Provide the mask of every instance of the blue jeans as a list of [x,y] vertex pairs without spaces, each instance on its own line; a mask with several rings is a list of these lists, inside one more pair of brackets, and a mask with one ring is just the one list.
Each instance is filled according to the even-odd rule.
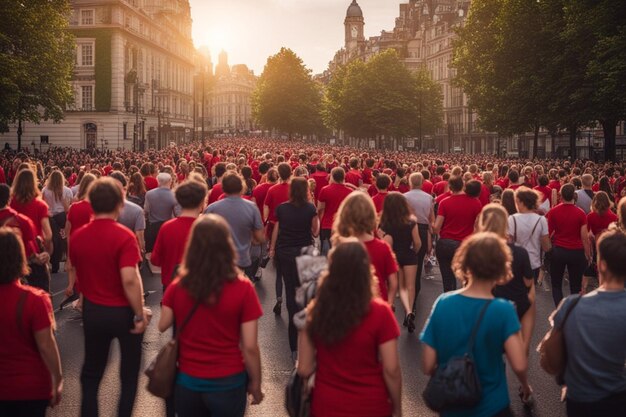
[[247,390],[245,384],[240,387],[228,391],[212,392],[199,392],[193,391],[181,385],[177,384],[175,388],[175,407],[177,417],[244,417],[247,400]]

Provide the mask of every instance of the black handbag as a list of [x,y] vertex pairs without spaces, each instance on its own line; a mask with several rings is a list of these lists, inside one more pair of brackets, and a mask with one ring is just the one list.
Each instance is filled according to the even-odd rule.
[[460,357],[453,357],[443,366],[436,369],[435,373],[430,379],[423,393],[423,398],[427,406],[434,411],[439,412],[449,411],[474,407],[480,402],[482,395],[482,390],[473,357],[473,349],[476,335],[485,313],[492,300],[488,300],[484,305],[475,324],[468,342],[466,353]]
[[291,374],[285,390],[285,406],[289,417],[306,417],[310,416],[310,403],[311,401],[310,392],[307,386],[307,381],[297,374],[297,369],[294,369]]

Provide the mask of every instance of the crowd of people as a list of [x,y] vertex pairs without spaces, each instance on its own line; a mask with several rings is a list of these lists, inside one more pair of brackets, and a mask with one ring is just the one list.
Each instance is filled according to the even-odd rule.
[[[503,355],[519,380],[520,400],[531,407],[532,393],[527,368],[536,318],[536,287],[550,286],[554,302],[553,327],[563,332],[568,359],[562,380],[567,387],[567,415],[572,416],[620,416],[626,406],[626,322],[615,318],[626,317],[626,164],[563,160],[506,160],[487,155],[425,154],[349,148],[257,138],[206,141],[146,152],[53,149],[37,154],[7,150],[0,154],[0,332],[0,416],[42,416],[62,399],[63,381],[50,296],[50,281],[63,268],[69,276],[66,295],[79,298],[76,306],[82,313],[85,355],[81,375],[81,416],[98,416],[98,389],[108,362],[111,340],[119,339],[121,358],[119,416],[131,416],[138,386],[143,336],[153,314],[144,304],[141,264],[160,269],[163,296],[158,328],[162,333],[172,328],[179,344],[175,389],[166,402],[166,416],[243,416],[250,395],[254,405],[264,400],[257,320],[264,314],[254,287],[271,261],[276,269],[274,314],[282,315],[284,301],[289,321],[287,337],[295,369],[303,379],[315,378],[311,394],[311,416],[402,416],[402,379],[397,340],[403,328],[410,333],[421,330],[423,371],[432,376],[457,356],[471,355],[482,389],[480,401],[470,407],[442,411],[443,416],[512,416]],[[293,319],[301,309],[295,297],[300,284],[297,257],[309,247],[316,247],[329,264],[319,279],[314,299],[305,308],[303,324]],[[439,266],[443,290],[422,330],[415,319],[425,264]],[[569,282],[569,297],[564,298],[563,282]],[[396,322],[396,308],[405,319]]]

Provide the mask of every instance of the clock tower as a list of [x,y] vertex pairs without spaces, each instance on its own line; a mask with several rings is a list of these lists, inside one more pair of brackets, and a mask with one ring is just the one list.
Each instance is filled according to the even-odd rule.
[[350,52],[355,51],[359,43],[365,41],[364,34],[364,20],[362,11],[356,0],[353,0],[347,10],[346,17],[344,21],[345,31],[345,48]]

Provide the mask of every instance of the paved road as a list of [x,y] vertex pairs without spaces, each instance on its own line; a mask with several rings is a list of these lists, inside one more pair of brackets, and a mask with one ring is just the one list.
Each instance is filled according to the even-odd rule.
[[[272,312],[274,301],[274,273],[268,268],[257,288],[265,314],[260,321],[260,342],[263,370],[263,386],[266,396],[263,404],[248,408],[247,416],[277,417],[286,415],[283,405],[283,390],[292,366],[287,339],[286,311],[283,305],[283,315],[277,318]],[[65,390],[62,404],[48,415],[56,417],[79,416],[80,398],[79,374],[83,356],[83,335],[78,314],[69,308],[56,313],[59,345],[65,379]],[[427,381],[419,369],[420,347],[417,332],[409,335],[404,328],[399,342],[403,379],[403,399],[404,415],[410,417],[437,416],[427,409],[420,396]],[[559,401],[560,390],[553,381],[539,368],[537,352],[532,351],[530,361],[530,380],[535,392],[536,405],[533,410],[524,410],[516,394],[518,383],[510,371],[508,377],[513,412],[518,417],[525,416],[554,417],[565,416],[564,407]],[[108,369],[100,387],[100,410],[103,417],[114,416],[119,395],[119,352],[114,342]],[[418,329],[423,326],[433,302],[441,292],[441,280],[437,275],[423,280],[416,321]],[[136,402],[134,415],[155,417],[164,415],[163,401],[152,396],[143,388],[147,380],[142,374]],[[542,289],[538,289],[538,318],[533,345],[534,347],[548,328],[547,317],[553,308],[551,293]],[[170,333],[160,334],[153,323],[147,331],[144,340],[143,367],[155,356],[159,349],[170,337]],[[159,276],[144,276],[145,289],[158,291],[147,299],[154,313],[153,322],[158,321],[160,311],[159,304],[161,296]],[[53,302],[56,309],[64,296],[62,291],[67,281],[65,274],[56,274],[52,281]],[[403,320],[398,310],[398,321]]]

